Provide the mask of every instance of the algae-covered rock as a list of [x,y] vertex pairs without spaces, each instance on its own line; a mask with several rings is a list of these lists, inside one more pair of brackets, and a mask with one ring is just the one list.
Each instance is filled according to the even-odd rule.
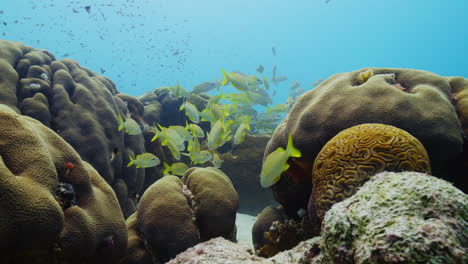
[[356,194],[332,207],[325,216],[323,223],[321,245],[323,258],[328,259],[333,263],[468,263],[468,196],[447,182],[425,174],[414,172],[395,173],[391,172],[382,172],[363,185]]

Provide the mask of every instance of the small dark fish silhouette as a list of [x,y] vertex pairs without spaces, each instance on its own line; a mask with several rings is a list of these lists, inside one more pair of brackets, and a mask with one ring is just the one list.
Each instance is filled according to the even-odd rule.
[[101,68],[100,69],[101,74],[103,74],[107,71],[105,69]]
[[276,55],[276,49],[273,45],[272,50],[272,52],[275,57]]
[[85,6],[85,9],[88,14],[90,14],[91,10],[91,6]]
[[258,73],[263,73],[264,69],[263,65],[259,65],[256,70]]

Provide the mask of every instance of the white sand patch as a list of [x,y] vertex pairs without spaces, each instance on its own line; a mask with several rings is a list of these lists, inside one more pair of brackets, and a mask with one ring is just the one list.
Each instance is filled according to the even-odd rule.
[[257,216],[253,216],[245,214],[241,214],[237,213],[236,219],[237,233],[237,237],[238,243],[245,245],[251,248],[253,248],[252,239],[252,228],[255,222]]

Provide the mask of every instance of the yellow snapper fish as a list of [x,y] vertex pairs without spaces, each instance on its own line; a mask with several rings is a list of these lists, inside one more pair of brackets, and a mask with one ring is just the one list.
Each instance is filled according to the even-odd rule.
[[235,134],[234,137],[234,145],[236,145],[241,143],[244,141],[247,130],[250,130],[250,116],[243,116],[243,121],[237,129]]
[[[192,123],[193,124],[188,124],[188,122],[186,122],[186,126],[184,129],[194,138],[204,138],[205,136],[205,134],[203,130],[197,125]],[[190,138],[189,140],[191,140]]]
[[190,154],[190,158],[192,163],[195,164],[201,164],[205,163],[213,158],[213,154],[209,151],[207,150],[203,150],[199,152],[194,152]]
[[267,107],[267,114],[274,113],[287,113],[288,111],[288,103],[281,103],[283,104],[278,104],[272,107]]
[[199,112],[197,108],[192,104],[189,102],[185,101],[180,107],[179,109],[180,111],[185,110],[186,117],[187,115],[191,121],[195,123],[199,123],[200,119]]
[[247,105],[245,106],[255,105],[255,104],[251,98],[248,94],[249,93],[229,93],[226,95],[226,99],[232,102],[234,102],[238,104]]
[[145,153],[138,155],[134,159],[133,157],[129,155],[130,162],[127,165],[127,167],[134,165],[138,168],[147,168],[156,166],[160,164],[160,159],[154,155],[150,153]]
[[194,137],[193,140],[189,141],[188,144],[187,149],[190,153],[195,152],[199,152],[201,147],[200,144],[200,143],[197,137]]
[[223,68],[222,70],[223,78],[221,85],[224,86],[230,83],[231,85],[232,86],[241,91],[248,91],[250,88],[248,84],[249,83],[247,79],[243,76],[241,74],[234,72],[230,72],[228,75]]
[[188,96],[188,92],[184,89],[181,87],[179,83],[176,84],[178,85],[172,86],[170,88],[171,92],[173,96],[177,98],[181,97],[185,97]]
[[213,152],[213,159],[211,161],[212,165],[216,168],[220,168],[223,161],[219,156],[217,153]]
[[287,162],[290,157],[301,157],[301,152],[293,146],[292,135],[293,134],[289,134],[287,146],[286,150],[280,147],[268,155],[263,163],[260,178],[261,187],[266,188],[273,186],[280,179],[282,172],[286,171],[290,166]]
[[142,133],[142,132],[138,123],[130,117],[127,117],[125,121],[124,121],[122,116],[119,113],[118,117],[119,121],[118,131],[121,131],[123,128],[125,132],[130,135],[138,135]]
[[197,94],[198,94],[210,91],[216,88],[217,88],[217,84],[213,82],[204,82],[196,86],[192,89],[192,93]]
[[222,146],[225,143],[231,139],[230,130],[230,126],[233,122],[233,120],[229,120],[227,116],[226,119],[221,119],[217,121],[216,122],[212,127],[208,135],[207,136],[207,144],[209,149],[212,150]]
[[201,120],[202,121],[208,121],[213,124],[214,123],[221,118],[222,114],[222,109],[220,105],[218,104],[209,104],[205,109],[204,108],[200,114]]
[[[186,127],[180,126],[176,125],[178,126],[169,126],[168,129],[173,130],[177,133],[182,141],[188,141],[192,139],[192,134]],[[193,124],[192,125],[199,127],[197,125]]]
[[176,175],[183,176],[184,174],[189,168],[185,163],[180,162],[171,164],[170,166],[165,162],[163,163],[164,167],[163,175],[169,175],[171,171],[172,175]]
[[250,90],[251,89],[258,88],[259,86],[263,84],[262,80],[258,77],[254,75],[249,75],[244,77],[248,82],[247,84]]
[[262,79],[263,85],[264,83],[264,87],[267,91],[270,87],[269,83],[267,79],[267,78],[263,76]]

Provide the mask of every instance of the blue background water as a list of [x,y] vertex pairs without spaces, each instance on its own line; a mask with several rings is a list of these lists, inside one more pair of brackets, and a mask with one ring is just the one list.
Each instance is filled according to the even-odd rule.
[[[285,102],[290,83],[297,79],[305,89],[310,89],[309,84],[318,78],[326,78],[335,73],[352,71],[365,67],[392,67],[422,69],[448,76],[468,76],[468,21],[466,17],[468,9],[468,0],[330,0],[329,4],[322,0],[238,0],[234,1],[214,0],[107,0],[68,1],[62,0],[0,0],[0,24],[0,38],[22,42],[33,47],[50,50],[59,59],[66,57],[72,58],[84,66],[111,78],[121,92],[136,96],[160,86],[174,85],[177,81],[188,90],[196,84],[221,78],[220,69],[237,70],[250,74],[256,74],[255,69],[260,64],[265,65],[265,74],[271,77],[272,65],[277,64],[278,74],[288,76],[289,80],[281,84],[273,103]],[[276,56],[271,55],[273,45],[277,52]],[[89,14],[84,8],[91,5]]]

